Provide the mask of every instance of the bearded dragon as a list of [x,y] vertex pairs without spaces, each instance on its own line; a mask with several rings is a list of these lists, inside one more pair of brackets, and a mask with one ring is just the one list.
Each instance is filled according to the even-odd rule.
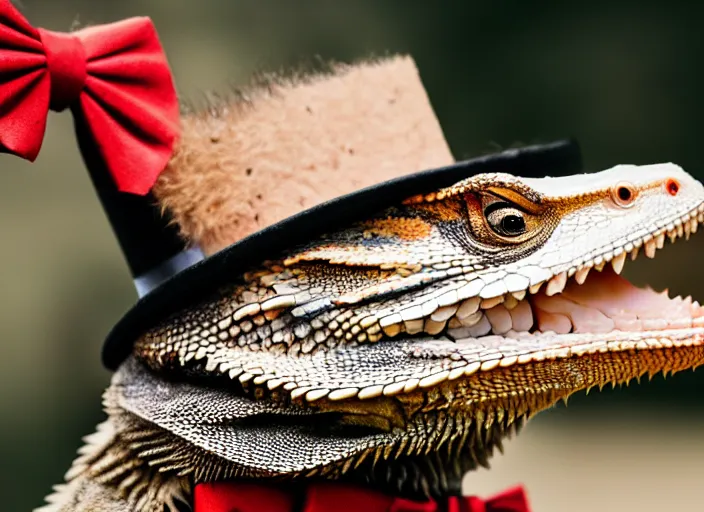
[[312,239],[232,275],[223,275],[218,289],[141,332],[103,397],[107,419],[87,441],[66,477],[43,511],[176,511],[191,501],[194,483],[243,478],[299,482],[314,479],[360,482],[398,495],[419,497],[458,492],[463,474],[485,464],[506,437],[519,430],[526,420],[580,390],[696,367],[704,361],[704,310],[698,303],[632,285],[620,275],[626,261],[642,253],[651,259],[666,242],[691,235],[704,220],[704,187],[676,165],[621,165],[598,173],[537,180],[496,173],[475,175],[446,188],[408,199],[340,229]]

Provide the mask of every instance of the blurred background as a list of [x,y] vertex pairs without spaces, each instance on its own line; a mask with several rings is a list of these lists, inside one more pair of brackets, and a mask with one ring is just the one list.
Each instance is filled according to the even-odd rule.
[[[225,92],[231,84],[244,84],[255,71],[284,69],[316,56],[348,62],[373,54],[400,52],[412,54],[455,156],[460,160],[500,146],[574,136],[581,142],[587,168],[594,171],[620,163],[676,162],[703,180],[704,40],[701,30],[704,2],[593,1],[572,5],[563,2],[379,1],[131,0],[22,0],[20,6],[33,24],[55,30],[68,30],[77,19],[81,24],[108,22],[135,15],[152,16],[169,56],[182,97],[198,101],[211,92]],[[108,330],[136,300],[130,276],[79,157],[69,115],[51,115],[43,151],[34,166],[9,156],[0,156],[0,225],[5,249],[0,252],[0,341],[0,483],[5,511],[23,511],[36,507],[68,468],[82,437],[102,418],[100,399],[111,375],[100,366],[100,346]],[[562,406],[541,415],[493,461],[493,470],[474,473],[466,479],[468,493],[487,494],[518,482],[526,483],[536,512],[704,510],[704,374],[690,372],[624,389],[574,397],[568,408]],[[704,300],[703,234],[688,242],[666,247],[655,262],[640,260],[625,267],[628,278]]]

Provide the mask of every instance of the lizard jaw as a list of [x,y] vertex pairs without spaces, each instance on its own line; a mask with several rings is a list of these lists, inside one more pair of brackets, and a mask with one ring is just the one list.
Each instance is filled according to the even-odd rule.
[[[662,249],[667,238],[672,242],[697,232],[699,223],[704,221],[704,203],[634,241],[633,241],[522,290],[495,297],[472,297],[451,305],[441,306],[423,318],[384,326],[384,333],[391,339],[430,334],[431,338],[412,338],[412,353],[434,361],[411,375],[397,375],[392,383],[322,390],[313,386],[291,388],[293,397],[312,402],[325,398],[331,401],[355,399],[367,400],[380,396],[395,396],[488,372],[513,367],[519,373],[522,366],[547,361],[566,361],[582,357],[592,360],[594,365],[608,366],[616,353],[624,353],[629,357],[638,352],[639,365],[612,372],[574,387],[563,386],[570,394],[585,388],[626,382],[645,373],[672,372],[695,367],[704,362],[704,308],[690,298],[669,298],[666,292],[658,293],[649,288],[639,289],[620,276],[628,254],[634,261],[641,251],[649,258],[654,258],[658,249]],[[654,354],[648,364],[646,354]],[[541,409],[553,404],[545,402]]]
[[[455,291],[441,293],[436,296],[431,295],[415,308],[379,318],[379,325],[384,335],[391,338],[405,334],[415,335],[424,333],[434,336],[449,330],[451,336],[478,337],[490,334],[503,334],[510,329],[496,328],[485,314],[492,309],[494,318],[500,309],[495,306],[502,304],[510,311],[520,304],[527,295],[543,294],[549,296],[560,294],[569,283],[584,284],[591,272],[612,269],[615,273],[620,274],[628,257],[634,261],[641,253],[651,259],[655,257],[656,251],[663,248],[667,239],[674,243],[679,237],[689,239],[690,235],[697,232],[699,223],[704,222],[704,203],[680,216],[675,218],[641,237],[626,242],[619,246],[579,262],[561,266],[552,270],[533,268],[523,278],[523,287],[512,288],[511,283],[499,281],[486,285],[480,278]],[[530,330],[530,319],[520,322],[517,331]],[[505,291],[495,294],[486,291],[493,288]],[[461,329],[458,334],[453,335],[452,330]],[[477,290],[481,290],[481,295],[475,295]]]
[[[333,390],[326,396],[305,390],[293,395],[314,402],[324,397],[333,402],[351,399],[367,400],[382,396],[399,396],[467,380],[471,382],[462,393],[464,405],[486,404],[496,397],[545,393],[549,395],[534,412],[550,406],[556,401],[582,389],[626,382],[646,374],[675,372],[704,364],[704,308],[689,298],[671,298],[650,289],[640,289],[610,270],[592,274],[582,285],[571,281],[560,294],[549,296],[543,292],[526,297],[510,310],[502,303],[480,313],[486,324],[450,329],[445,336],[425,337],[398,341],[407,360],[404,366],[413,368],[411,375],[397,376],[391,384],[362,387],[354,392]],[[535,368],[542,366],[555,373],[560,365],[572,368],[572,377],[553,382],[560,392],[555,394],[546,383],[550,382],[549,376],[536,374]],[[479,381],[492,384],[480,393]],[[521,331],[513,329],[518,323],[529,327]],[[484,332],[471,332],[479,325]],[[420,363],[414,368],[410,362]]]

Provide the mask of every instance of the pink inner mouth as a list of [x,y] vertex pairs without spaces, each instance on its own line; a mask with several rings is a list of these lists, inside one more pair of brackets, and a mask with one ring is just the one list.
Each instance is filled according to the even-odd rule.
[[704,327],[704,308],[690,298],[669,298],[666,292],[659,293],[649,288],[639,288],[607,267],[601,272],[591,272],[585,282],[581,285],[570,279],[562,292],[551,296],[546,295],[544,289],[517,302],[499,304],[488,309],[480,309],[468,317],[461,319],[462,307],[457,312],[458,317],[450,322],[448,334],[456,338],[479,337],[491,334],[504,334],[510,331],[519,332],[553,332],[557,334],[580,333],[606,333],[614,331],[637,332]]
[[681,297],[669,298],[666,292],[658,293],[649,288],[639,288],[608,268],[601,272],[592,272],[582,286],[571,280],[560,294],[549,297],[543,293],[539,293],[529,298],[535,320],[535,327],[541,331],[553,331],[559,334],[571,332],[582,333],[603,333],[615,330],[626,331],[644,331],[681,328],[704,325],[704,309],[689,297],[682,299]]

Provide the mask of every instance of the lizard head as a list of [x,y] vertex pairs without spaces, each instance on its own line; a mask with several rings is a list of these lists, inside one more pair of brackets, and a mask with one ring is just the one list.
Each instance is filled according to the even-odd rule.
[[[481,174],[430,194],[415,197],[355,224],[318,238],[232,278],[207,301],[180,312],[140,337],[131,364],[146,365],[155,376],[188,383],[180,392],[188,396],[177,408],[165,394],[158,412],[147,413],[125,400],[122,406],[180,441],[189,457],[212,461],[193,470],[197,480],[228,477],[347,478],[374,482],[405,494],[440,494],[456,486],[464,473],[486,462],[501,439],[518,429],[527,418],[576,392],[610,383],[623,383],[646,374],[678,371],[704,363],[704,309],[695,302],[636,287],[620,276],[625,260],[642,252],[650,258],[669,240],[691,235],[704,219],[704,187],[678,166],[618,166],[600,173],[559,178],[526,179],[504,174]],[[187,472],[189,464],[159,457],[151,463]],[[196,405],[201,408],[185,429],[179,412]],[[226,406],[202,409],[207,401]]]

